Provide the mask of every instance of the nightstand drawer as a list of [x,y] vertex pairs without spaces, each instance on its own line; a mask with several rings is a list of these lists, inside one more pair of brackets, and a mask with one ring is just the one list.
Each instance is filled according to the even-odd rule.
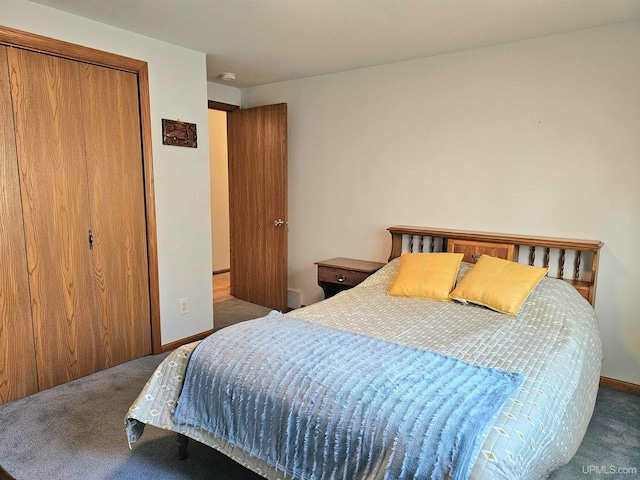
[[338,284],[350,286],[356,286],[369,276],[370,273],[358,271],[343,269],[334,267],[318,266],[318,281]]

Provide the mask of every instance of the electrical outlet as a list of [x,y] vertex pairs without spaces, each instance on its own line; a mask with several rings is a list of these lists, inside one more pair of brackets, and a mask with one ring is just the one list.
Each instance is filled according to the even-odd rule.
[[188,297],[186,297],[180,299],[180,315],[185,314],[189,312]]

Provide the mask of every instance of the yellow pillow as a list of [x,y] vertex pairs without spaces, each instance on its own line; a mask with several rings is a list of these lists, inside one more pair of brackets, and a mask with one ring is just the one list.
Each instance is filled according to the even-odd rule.
[[529,294],[547,273],[548,268],[540,268],[519,264],[514,262],[485,255],[482,255],[476,264],[460,281],[456,287],[450,294],[451,299],[465,301],[485,306],[493,310],[515,316]]
[[430,299],[450,302],[449,295],[454,286],[461,261],[464,255],[456,253],[405,253],[401,257],[397,274],[388,292],[388,295]]

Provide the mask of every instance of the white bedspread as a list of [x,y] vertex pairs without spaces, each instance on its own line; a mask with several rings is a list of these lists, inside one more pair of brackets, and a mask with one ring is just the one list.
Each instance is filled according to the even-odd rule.
[[[601,347],[597,323],[593,309],[570,285],[562,281],[544,278],[531,294],[516,318],[475,306],[387,296],[386,292],[396,274],[398,263],[396,259],[358,286],[325,301],[293,312],[292,316],[324,325],[355,332],[410,346],[441,352],[468,362],[524,374],[524,384],[495,417],[478,449],[470,479],[542,479],[570,459],[579,446],[593,411],[600,373]],[[219,450],[268,478],[282,478],[265,465],[219,439],[191,427],[180,427],[173,422],[171,411],[177,398],[188,358],[195,344],[176,349],[161,365],[131,408],[127,420],[130,443],[135,442],[142,433],[142,425],[147,424],[183,433]]]

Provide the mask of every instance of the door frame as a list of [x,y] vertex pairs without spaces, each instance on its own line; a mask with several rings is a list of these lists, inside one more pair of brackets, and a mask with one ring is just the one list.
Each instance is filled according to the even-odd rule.
[[[234,258],[237,258],[238,253],[241,249],[238,246],[238,238],[233,233],[233,219],[229,218],[230,233],[230,272],[230,294],[235,297],[237,288],[242,284],[236,282],[236,273],[233,268],[234,262]],[[216,101],[208,100],[208,109],[222,111],[229,113],[239,110],[243,111],[240,106]],[[227,139],[231,138],[232,126],[229,120],[229,114],[227,117]],[[229,184],[229,214],[231,217],[232,205],[231,194],[232,186],[231,181]],[[285,263],[284,272],[285,278],[284,280],[286,289],[287,280],[287,272],[286,264],[287,258],[287,253],[285,248]],[[286,295],[283,303],[282,308],[286,310]],[[285,199],[285,218],[288,214],[286,206],[287,202]],[[227,160],[229,163],[229,150],[227,153]],[[241,295],[240,299],[249,300]],[[285,119],[286,117],[286,102],[285,105]],[[231,177],[231,171],[229,171],[228,176]]]
[[162,353],[160,313],[157,238],[153,168],[148,66],[146,62],[107,52],[2,26],[0,26],[0,44],[57,56],[73,60],[121,70],[135,74],[138,81],[142,150],[147,239],[151,328],[151,336],[152,354]]
[[208,100],[208,109],[210,109],[228,112],[240,109],[240,106],[225,103],[221,102]]
[[[240,109],[240,106],[216,101],[208,100],[208,106],[207,104],[209,110],[215,110],[220,111],[229,112]],[[234,290],[234,286],[232,282],[232,276],[230,276],[230,292],[232,296]],[[230,251],[234,250],[230,245]],[[227,163],[228,161],[228,151],[227,153]]]

